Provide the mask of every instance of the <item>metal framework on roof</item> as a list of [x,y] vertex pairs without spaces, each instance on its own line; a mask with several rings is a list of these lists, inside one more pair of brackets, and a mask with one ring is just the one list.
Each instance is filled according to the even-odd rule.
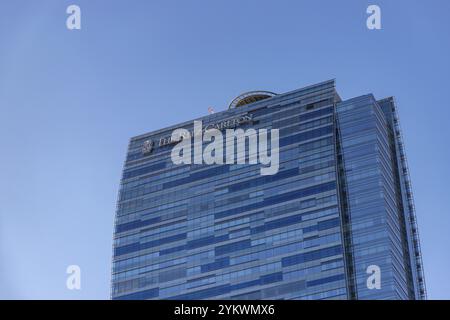
[[231,109],[243,106],[252,103],[265,99],[270,98],[277,95],[275,93],[267,91],[250,91],[245,93],[244,93],[233,99],[229,105],[229,109]]

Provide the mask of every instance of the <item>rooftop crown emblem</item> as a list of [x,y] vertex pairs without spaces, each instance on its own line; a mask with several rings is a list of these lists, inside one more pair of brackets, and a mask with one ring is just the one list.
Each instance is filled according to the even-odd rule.
[[143,144],[142,149],[142,153],[144,154],[148,154],[152,152],[153,150],[154,142],[151,140],[146,140]]

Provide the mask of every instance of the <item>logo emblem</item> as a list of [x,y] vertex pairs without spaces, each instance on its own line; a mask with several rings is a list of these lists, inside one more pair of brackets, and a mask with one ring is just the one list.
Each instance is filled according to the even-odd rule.
[[145,155],[151,153],[153,151],[154,143],[152,140],[146,140],[143,144],[142,149],[142,153]]

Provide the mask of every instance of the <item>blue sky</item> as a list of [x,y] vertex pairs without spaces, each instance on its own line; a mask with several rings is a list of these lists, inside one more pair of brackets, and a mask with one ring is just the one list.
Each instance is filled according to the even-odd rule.
[[[284,92],[333,78],[343,99],[370,93],[379,98],[394,95],[397,99],[415,195],[429,298],[450,299],[450,249],[449,187],[449,110],[450,32],[450,1],[260,1],[175,1],[171,0],[157,1],[20,1],[1,1],[0,11],[0,298],[57,299],[109,299],[112,233],[116,199],[128,140],[132,136],[205,115],[209,106],[222,111],[231,99],[245,91],[257,89]],[[369,31],[366,27],[366,9],[369,4],[379,4],[382,15],[382,30]],[[74,3],[81,7],[82,30],[69,31],[66,27],[66,7]],[[81,290],[67,290],[65,268],[72,264],[81,266]]]

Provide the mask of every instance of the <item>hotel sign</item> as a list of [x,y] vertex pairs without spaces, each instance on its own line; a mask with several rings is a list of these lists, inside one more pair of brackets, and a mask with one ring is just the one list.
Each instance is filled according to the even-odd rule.
[[[196,132],[195,133],[193,129],[189,131],[191,137],[203,134],[206,130],[213,129],[221,130],[234,128],[244,124],[251,123],[252,121],[252,114],[246,114],[238,117],[233,118],[229,119],[216,123],[207,125],[203,127],[201,131]],[[173,139],[172,134],[171,136],[161,137],[157,144],[160,147],[173,144],[178,142],[185,137],[181,136],[177,139]],[[142,151],[143,155],[149,154],[153,151],[155,143],[150,139],[143,142]]]

